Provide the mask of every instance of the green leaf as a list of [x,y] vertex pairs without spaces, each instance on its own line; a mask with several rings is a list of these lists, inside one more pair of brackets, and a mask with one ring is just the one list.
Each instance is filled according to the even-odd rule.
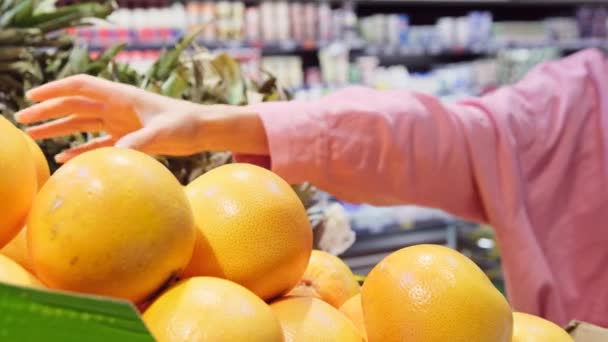
[[140,84],[142,76],[135,70],[127,64],[121,64],[111,63],[110,67],[112,79],[119,82],[136,86]]
[[56,5],[57,0],[39,0],[33,12],[33,15],[37,15],[43,13],[51,12],[55,10],[56,10],[55,3]]
[[7,27],[21,19],[25,17],[30,16],[33,10],[33,0],[21,0],[18,4],[7,11],[2,13],[0,17],[0,28]]
[[150,69],[142,87],[144,88],[148,88],[148,83],[154,80],[164,81],[169,77],[171,73],[178,65],[181,54],[189,47],[192,42],[201,31],[203,29],[198,29],[191,32],[180,40],[173,49],[164,51],[159,58]]
[[0,8],[0,13],[6,13],[9,9],[13,7],[18,0],[2,0],[0,3],[1,3]]
[[25,0],[20,3],[21,8],[20,9],[15,15],[13,22],[15,24],[28,18],[32,16],[34,9],[34,1]]
[[247,99],[246,94],[245,82],[238,62],[228,55],[226,54],[221,54],[212,60],[211,63],[221,78],[223,89],[225,93],[227,103],[233,105],[238,105],[245,104]]
[[118,53],[124,49],[127,43],[123,43],[121,44],[117,44],[107,49],[94,61],[87,66],[86,73],[92,75],[96,75],[100,73],[104,69],[105,69]]
[[105,18],[113,11],[114,7],[111,3],[102,4],[96,3],[82,3],[63,7],[51,12],[40,13],[32,16],[25,20],[18,23],[20,27],[36,27],[40,29],[44,32],[48,32],[59,29],[71,26],[78,23],[85,18]]
[[133,306],[129,303],[124,301],[100,297],[80,295],[70,293],[31,289],[0,283],[0,339],[6,341],[35,342],[40,341],[55,342],[97,342],[116,341],[153,342],[154,340]]
[[67,64],[63,68],[56,78],[63,78],[72,75],[83,73],[85,72],[90,62],[88,51],[85,47],[74,47],[69,57]]
[[40,36],[40,30],[32,28],[28,29],[10,28],[6,29],[0,29],[0,45],[23,45],[24,40],[26,40],[32,37]]
[[178,69],[171,73],[171,74],[167,80],[162,84],[161,88],[161,92],[163,95],[175,98],[181,98],[183,93],[185,92],[188,87],[188,83],[182,74],[181,70]]

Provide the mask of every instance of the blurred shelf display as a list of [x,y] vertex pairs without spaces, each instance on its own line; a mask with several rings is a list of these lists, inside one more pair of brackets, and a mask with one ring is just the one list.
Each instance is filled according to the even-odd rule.
[[[434,4],[441,5],[477,5],[477,6],[489,4],[491,5],[496,4],[516,6],[544,6],[567,5],[580,5],[581,3],[592,4],[607,4],[608,0],[353,0],[359,4],[370,4],[393,3],[401,5],[423,4],[426,5]],[[182,3],[201,2],[201,0],[116,0],[120,6],[133,8],[144,7],[155,7],[166,6],[177,2]],[[57,0],[58,4],[65,5],[85,2],[85,0]],[[326,0],[327,3],[339,4],[350,0]],[[258,3],[267,1],[269,0],[246,0],[245,3]]]
[[493,230],[489,227],[460,220],[440,210],[415,206],[377,207],[366,205],[354,205],[344,204],[350,219],[352,229],[356,232],[356,239],[353,245],[340,255],[356,274],[365,275],[381,260],[394,251],[409,246],[419,244],[441,244],[458,250],[469,257],[479,265],[498,288],[504,292],[504,281],[500,265],[500,257]]
[[[436,16],[431,24],[420,24],[423,13],[407,6],[409,13],[403,13],[400,6],[390,9],[378,7],[377,12],[369,11],[371,5],[385,1],[345,1],[340,3],[301,1],[260,1],[254,2],[202,1],[158,2],[121,2],[126,6],[113,13],[108,22],[72,30],[96,53],[116,43],[127,43],[126,51],[122,53],[122,60],[135,64],[137,69],[144,70],[163,47],[172,46],[186,31],[203,27],[196,44],[213,52],[226,52],[239,58],[253,72],[261,67],[274,73],[282,84],[289,87],[299,98],[306,99],[349,84],[362,84],[379,88],[410,88],[428,90],[432,93],[446,96],[459,95],[476,95],[488,90],[487,84],[478,85],[460,77],[456,89],[445,89],[441,75],[450,74],[449,78],[454,78],[450,70],[458,70],[460,74],[487,70],[478,68],[492,60],[504,66],[506,54],[538,54],[551,49],[551,56],[558,56],[589,47],[608,48],[608,40],[606,31],[608,12],[604,6],[573,6],[566,16],[548,16],[535,21],[497,20],[501,12],[469,7],[459,16]],[[489,89],[516,80],[517,76],[507,76],[504,68],[494,68],[501,72]],[[358,6],[363,4],[368,7],[362,12]]]

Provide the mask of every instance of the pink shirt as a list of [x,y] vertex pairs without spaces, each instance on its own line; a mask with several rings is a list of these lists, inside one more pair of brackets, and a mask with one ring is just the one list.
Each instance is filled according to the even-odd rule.
[[446,104],[434,97],[407,91],[378,91],[359,87],[344,89],[316,102],[291,102],[265,103],[252,106],[261,116],[267,131],[273,170],[290,182],[310,181],[343,200],[381,205],[416,204],[439,208],[468,219],[489,223],[496,229],[502,255],[508,292],[514,309],[544,316],[562,325],[575,318],[608,327],[608,101],[608,64],[599,51],[588,50],[567,58],[538,66],[523,80],[513,86],[503,88],[483,97]]

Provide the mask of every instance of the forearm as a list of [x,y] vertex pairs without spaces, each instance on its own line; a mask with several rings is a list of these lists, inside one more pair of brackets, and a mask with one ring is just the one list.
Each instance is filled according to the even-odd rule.
[[261,115],[268,137],[273,170],[292,183],[309,181],[344,200],[385,205],[412,203],[441,208],[472,219],[482,220],[484,215],[477,192],[471,167],[467,137],[457,116],[451,112],[435,98],[404,91],[378,91],[362,88],[352,88],[335,93],[320,101],[308,102],[265,103],[253,106]]

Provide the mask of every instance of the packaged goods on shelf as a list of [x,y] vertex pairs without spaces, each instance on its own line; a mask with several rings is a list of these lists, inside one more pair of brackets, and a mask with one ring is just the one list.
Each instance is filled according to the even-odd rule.
[[304,87],[304,83],[302,71],[302,65],[301,58],[297,56],[275,56],[271,57],[263,57],[261,64],[263,70],[272,70],[273,74],[281,84],[281,85],[291,89]]
[[319,50],[319,62],[323,79],[325,83],[330,84],[339,85],[348,84],[349,52],[348,47],[344,44],[340,43],[334,43]]
[[[160,47],[167,46],[175,43],[179,37],[187,31],[199,27],[203,27],[199,42],[214,45],[223,45],[227,42],[239,42],[241,46],[246,45],[275,44],[286,42],[313,47],[317,45],[351,36],[356,16],[353,9],[346,5],[342,8],[332,9],[328,3],[277,1],[279,2],[261,2],[255,5],[247,5],[242,1],[189,1],[184,5],[178,1],[168,7],[128,8],[120,8],[108,18],[109,25],[103,25],[77,31],[94,46],[107,46],[111,41],[98,41],[101,31],[108,31],[113,42],[122,41],[138,46],[155,44]],[[117,37],[120,31],[127,32]]]
[[[530,22],[504,21],[496,22],[489,11],[472,11],[461,17],[439,17],[433,25],[412,25],[416,18],[404,13],[379,14],[358,18],[351,2],[346,2],[339,8],[332,8],[328,2],[286,1],[251,3],[240,1],[189,1],[184,5],[177,2],[168,7],[158,8],[121,8],[110,17],[109,23],[74,30],[95,49],[126,41],[130,50],[122,57],[141,71],[149,67],[152,51],[171,46],[189,29],[202,25],[203,31],[198,42],[212,51],[226,52],[239,57],[249,75],[258,75],[260,66],[275,74],[281,83],[293,90],[298,98],[318,98],[330,90],[353,84],[360,84],[381,89],[412,89],[442,96],[450,100],[483,93],[500,85],[512,83],[538,62],[559,55],[553,50],[525,50],[503,53],[507,47],[534,47],[554,45],[573,50],[602,43],[606,31],[596,27],[602,22],[606,23],[606,11],[596,7],[583,7],[576,13],[578,17],[560,17]],[[478,61],[462,63],[452,63],[474,59]]]
[[522,78],[531,68],[540,63],[548,60],[557,58],[560,54],[558,49],[548,47],[550,48],[524,49],[516,49],[501,51],[498,55],[498,69],[497,71],[499,84],[510,84]]
[[314,49],[339,41],[357,50],[363,47],[367,54],[391,55],[405,55],[481,53],[493,53],[505,47],[525,47],[568,43],[567,47],[580,47],[579,38],[591,38],[604,39],[606,35],[606,10],[600,7],[582,7],[577,13],[577,17],[548,18],[542,21],[528,22],[507,21],[495,22],[491,13],[486,11],[473,11],[462,17],[439,17],[434,25],[410,25],[412,18],[406,14],[379,14],[358,18],[351,3],[343,3],[340,8],[331,8],[327,2],[262,2],[258,4],[247,4],[242,1],[188,1],[185,6],[178,2],[163,8],[120,8],[109,19],[110,25],[100,25],[78,29],[78,33],[94,47],[103,47],[120,42],[126,42],[131,46],[144,49],[170,46],[189,29],[202,26],[203,30],[199,43],[209,47],[271,47],[267,54],[273,53],[272,47],[277,47],[281,50]]
[[576,17],[580,31],[581,37],[588,38],[600,38],[604,39],[608,37],[607,29],[608,9],[600,6],[583,6],[578,9]]

